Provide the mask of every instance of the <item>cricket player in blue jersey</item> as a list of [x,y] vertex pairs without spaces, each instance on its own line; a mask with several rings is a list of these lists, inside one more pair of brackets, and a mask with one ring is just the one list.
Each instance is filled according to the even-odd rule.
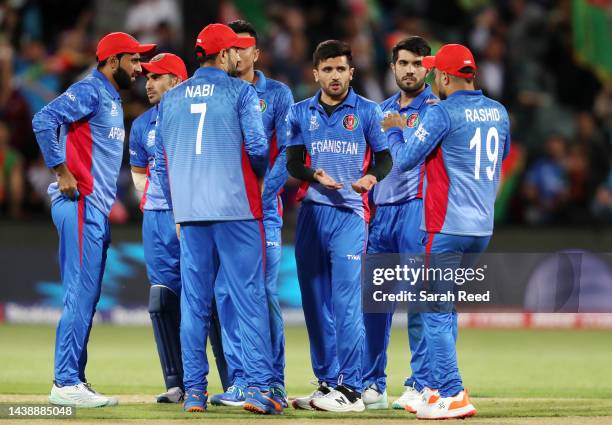
[[151,59],[149,63],[142,63],[143,73],[147,77],[146,90],[149,101],[154,106],[134,120],[130,133],[129,146],[131,170],[135,186],[142,195],[140,206],[143,211],[143,224],[142,231],[145,260],[149,281],[151,285],[149,295],[149,311],[167,392],[156,397],[159,403],[178,403],[182,401],[184,393],[179,331],[180,317],[180,248],[172,212],[161,190],[155,170],[155,127],[159,102],[164,93],[188,78],[185,64],[178,56],[168,53],[161,53]]
[[[239,50],[240,58],[237,69],[240,78],[254,85],[262,111],[263,123],[269,145],[270,157],[264,180],[263,203],[263,221],[266,239],[265,270],[266,298],[269,308],[274,378],[270,388],[272,392],[287,408],[287,400],[284,382],[285,357],[283,320],[278,298],[277,282],[281,257],[282,206],[279,194],[287,178],[285,149],[286,129],[286,118],[289,108],[293,103],[293,97],[289,88],[281,82],[268,78],[260,70],[255,70],[254,66],[260,54],[256,44]],[[244,404],[246,387],[242,357],[242,350],[237,323],[237,315],[227,289],[219,285],[216,289],[216,300],[222,326],[223,346],[228,367],[229,381],[233,384],[222,394],[213,395],[211,403],[217,405],[239,406]],[[251,37],[257,41],[257,34],[253,26],[246,21],[238,20],[227,25],[241,37]]]
[[[387,116],[383,122],[395,160],[401,171],[410,169],[425,159],[425,195],[422,227],[427,233],[425,252],[430,257],[430,267],[469,267],[462,254],[485,252],[493,230],[494,205],[500,177],[501,163],[509,151],[510,145],[509,120],[506,109],[499,103],[484,96],[481,91],[474,89],[476,64],[470,51],[464,45],[450,44],[442,47],[436,55],[424,57],[423,64],[427,69],[435,68],[435,81],[442,101],[428,109],[417,129],[406,143],[401,129],[405,126],[405,117],[395,114]],[[417,419],[440,419],[469,417],[477,413],[470,401],[458,370],[456,354],[457,312],[445,305],[432,305],[432,312],[423,314],[426,347],[429,353],[430,385],[438,391],[430,394],[427,401],[417,408]],[[430,282],[433,290],[442,289],[443,281]],[[444,259],[431,255],[444,253]]]
[[100,294],[107,250],[110,240],[108,217],[116,196],[116,185],[122,159],[124,136],[123,112],[118,89],[128,89],[141,71],[140,54],[152,52],[156,46],[151,44],[141,44],[127,33],[110,33],[99,41],[96,53],[98,65],[91,75],[69,87],[67,91],[46,106],[33,117],[33,129],[47,166],[54,170],[58,182],[50,184],[48,192],[52,200],[51,214],[59,236],[59,264],[64,294],[62,314],[56,332],[54,383],[48,400],[53,404],[80,407],[97,407],[117,404],[117,400],[98,394],[87,382],[85,375],[87,356],[87,346],[96,307]]
[[226,25],[212,24],[205,27],[197,37],[196,50],[201,66],[191,78],[166,93],[160,102],[156,130],[156,171],[163,191],[173,210],[176,223],[180,224],[180,259],[182,290],[180,335],[184,374],[185,399],[184,410],[192,412],[201,412],[207,408],[207,384],[208,362],[205,348],[215,288],[228,292],[235,309],[243,353],[242,358],[247,389],[244,409],[265,414],[282,414],[282,405],[269,390],[273,377],[268,308],[264,280],[264,259],[265,239],[263,231],[261,196],[258,179],[263,178],[268,164],[268,145],[262,122],[259,100],[253,86],[234,77],[239,57],[238,49],[252,46],[255,41],[250,37],[239,37]]
[[[424,234],[420,229],[422,214],[422,193],[425,162],[421,161],[410,169],[401,172],[396,163],[387,177],[373,189],[373,199],[377,207],[375,216],[369,232],[368,253],[421,253]],[[418,126],[432,99],[437,99],[426,82],[427,70],[422,64],[423,57],[431,53],[430,47],[422,37],[412,36],[398,42],[392,49],[391,68],[400,91],[381,104],[382,113],[397,112],[407,116],[403,137],[407,140]],[[366,339],[363,364],[364,386],[363,400],[367,409],[384,409],[388,407],[385,372],[392,319],[392,313],[370,313],[364,312],[364,322]],[[408,313],[408,332],[411,355],[411,365],[412,375],[404,381],[405,390],[399,399],[393,402],[393,409],[404,409],[416,413],[415,404],[420,402],[423,390],[427,387],[427,374],[426,349],[423,337],[423,321],[420,313]]]
[[[365,407],[361,398],[362,386],[362,362],[364,334],[361,300],[361,257],[365,252],[369,219],[368,192],[391,170],[392,162],[385,135],[381,130],[382,111],[378,105],[356,94],[350,86],[353,73],[351,48],[345,43],[333,39],[319,44],[313,55],[314,77],[322,88],[315,96],[293,105],[288,116],[287,169],[292,176],[303,181],[300,194],[303,200],[298,217],[295,254],[303,308],[309,337],[312,366],[320,386],[310,395],[292,400],[296,409],[315,409],[335,412],[364,411]],[[372,155],[375,163],[372,167]]]

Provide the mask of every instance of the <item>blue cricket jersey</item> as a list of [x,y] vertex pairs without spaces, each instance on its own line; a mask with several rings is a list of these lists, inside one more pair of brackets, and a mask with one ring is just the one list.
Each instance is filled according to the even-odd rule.
[[142,210],[169,210],[170,208],[163,194],[155,168],[155,129],[158,112],[158,104],[145,112],[135,119],[131,127],[129,142],[130,164],[133,166],[147,168],[147,180],[140,206]]
[[[373,200],[376,205],[390,205],[403,203],[416,198],[421,199],[423,186],[424,172],[424,161],[422,161],[413,168],[405,171],[401,171],[395,162],[389,174],[373,188]],[[403,132],[403,139],[407,141],[416,129],[429,105],[426,101],[430,99],[438,99],[433,94],[429,85],[425,85],[424,89],[418,96],[414,98],[410,104],[401,109],[399,104],[401,92],[396,93],[395,95],[386,100],[380,105],[383,113],[390,112],[397,112],[407,115],[407,125]]]
[[[99,70],[93,70],[90,76],[72,85],[61,95],[47,105],[34,116],[32,123],[34,132],[47,166],[52,167],[64,163],[77,181],[77,186],[80,196],[85,197],[89,203],[106,215],[109,214],[116,197],[116,186],[121,164],[125,134],[121,101],[120,95],[108,79]],[[62,195],[56,181],[49,186],[48,192],[52,201]]]
[[156,140],[156,170],[164,195],[173,209],[176,222],[262,219],[261,195],[257,176],[263,177],[268,164],[268,145],[262,122],[259,100],[253,86],[239,79],[231,77],[224,71],[214,67],[204,67],[198,69],[191,78],[165,93],[160,102],[155,136]]
[[307,153],[306,165],[314,169],[321,168],[338,182],[344,184],[343,188],[336,190],[330,190],[317,183],[304,182],[297,196],[304,201],[350,209],[369,222],[368,193],[357,194],[350,185],[366,174],[372,159],[372,151],[377,152],[388,149],[386,137],[381,128],[382,112],[377,104],[356,94],[351,87],[346,98],[329,117],[319,102],[320,91],[313,97],[302,101],[292,106],[288,116],[288,146],[305,145]]
[[264,190],[262,194],[264,223],[266,227],[275,227],[280,228],[282,224],[282,203],[280,197],[280,192],[287,180],[288,174],[286,168],[286,120],[289,109],[294,102],[291,91],[284,83],[268,78],[260,71],[255,71],[258,78],[254,86],[259,97],[264,129],[269,143],[269,163],[264,180]]
[[429,108],[417,129],[406,144],[399,128],[389,129],[389,142],[396,162],[402,170],[411,169],[426,157],[425,194],[422,228],[428,232],[470,236],[490,236],[493,230],[494,207],[502,163],[510,149],[510,127],[507,111],[500,103],[484,96],[480,90],[468,91],[456,91],[445,100]]

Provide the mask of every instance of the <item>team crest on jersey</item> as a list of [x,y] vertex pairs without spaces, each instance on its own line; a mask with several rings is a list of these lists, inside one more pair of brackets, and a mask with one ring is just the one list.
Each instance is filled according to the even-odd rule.
[[147,137],[147,146],[151,147],[152,146],[155,144],[155,129],[152,129],[148,132]]
[[314,131],[318,129],[319,127],[319,126],[316,115],[312,115],[311,114],[309,131]]
[[264,99],[260,99],[259,103],[261,112],[263,113],[264,112],[267,110],[267,104]]
[[412,113],[407,119],[407,123],[406,123],[408,128],[412,128],[416,127],[419,123],[419,117],[418,113]]
[[358,126],[359,125],[359,121],[356,115],[352,114],[347,114],[349,115],[345,115],[342,122],[345,129],[351,131],[355,130]]
[[117,116],[119,112],[117,106],[117,105],[113,100],[111,103],[111,110],[110,115],[113,116]]

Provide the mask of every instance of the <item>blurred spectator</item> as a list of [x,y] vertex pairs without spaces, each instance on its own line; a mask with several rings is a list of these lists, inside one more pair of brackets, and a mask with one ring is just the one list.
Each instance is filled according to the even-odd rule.
[[4,121],[0,121],[0,205],[1,209],[7,211],[12,218],[19,218],[22,214],[22,206],[24,190],[23,165],[23,161],[21,156],[17,151],[10,147],[9,142],[11,136],[8,125]]
[[47,211],[50,206],[50,199],[47,194],[48,186],[56,180],[51,170],[46,165],[43,158],[40,154],[37,159],[28,167],[27,174],[27,181],[32,189],[29,195],[28,202],[30,205],[37,209]]
[[543,157],[538,159],[529,166],[526,173],[523,191],[527,204],[525,214],[526,221],[532,224],[540,224],[551,223],[557,220],[567,204],[569,193],[569,185],[566,167],[567,151],[566,143],[560,136],[552,135],[547,140],[545,146],[545,153]]
[[612,221],[612,171],[611,171],[606,181],[597,189],[594,200],[592,206],[592,211],[595,216],[600,220],[609,222]]
[[[168,43],[168,39],[162,40],[159,36],[177,35],[181,27],[181,13],[178,1],[174,0],[138,0],[127,10],[125,25],[125,30],[136,37],[143,43],[152,43],[161,44]],[[171,40],[173,50],[177,48],[180,40],[176,39]]]

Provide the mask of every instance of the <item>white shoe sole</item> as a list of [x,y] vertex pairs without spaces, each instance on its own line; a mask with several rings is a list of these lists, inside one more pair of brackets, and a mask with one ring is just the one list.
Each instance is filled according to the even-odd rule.
[[429,416],[421,415],[420,417],[417,412],[417,419],[424,420],[435,420],[458,419],[465,418],[475,416],[477,412],[473,405],[469,404],[461,408],[455,409],[448,412],[441,416]]
[[378,402],[370,403],[371,404],[364,403],[366,410],[385,410],[389,408],[388,403],[389,402],[379,401]]
[[236,402],[231,401],[219,400],[219,404],[222,405],[230,407],[243,407],[245,403],[245,401],[234,401]]
[[316,403],[317,399],[313,399],[310,404],[314,410],[318,410],[323,411],[340,413],[357,412],[363,412],[367,409],[363,403],[359,405],[354,404],[352,405],[348,405],[345,407],[340,409],[334,406],[322,406]]
[[95,408],[109,406],[110,399],[105,400],[101,400],[97,402],[91,402],[87,403],[81,402],[75,402],[74,400],[70,399],[63,398],[52,395],[48,397],[50,404],[61,406],[73,407],[80,408]]

